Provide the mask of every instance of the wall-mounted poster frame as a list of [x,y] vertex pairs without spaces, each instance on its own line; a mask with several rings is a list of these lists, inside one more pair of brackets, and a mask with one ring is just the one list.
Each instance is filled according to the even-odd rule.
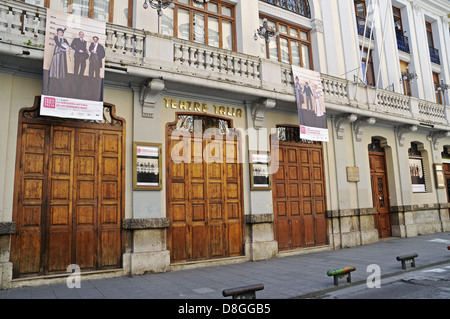
[[271,190],[271,178],[269,173],[270,161],[270,157],[269,152],[253,151],[249,151],[250,176],[251,186],[251,190]]
[[443,168],[443,166],[444,165],[435,163],[434,165],[435,171],[436,183],[436,187],[440,189],[441,188],[446,188],[445,179]]
[[134,142],[133,145],[133,190],[162,190],[162,144],[156,143]]
[[423,166],[423,159],[422,157],[414,156],[410,156],[409,159],[410,176],[411,176],[412,191],[413,193],[422,192],[426,192],[425,175],[424,169]]

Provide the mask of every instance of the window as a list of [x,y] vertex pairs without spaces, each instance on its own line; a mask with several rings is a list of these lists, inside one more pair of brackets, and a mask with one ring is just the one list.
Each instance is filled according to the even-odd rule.
[[428,45],[429,46],[430,58],[431,62],[438,64],[440,64],[439,51],[434,46],[433,34],[432,30],[432,26],[430,22],[426,22],[426,29]]
[[357,26],[358,34],[367,38],[370,38],[371,34],[371,28],[367,26],[366,25],[366,17],[367,13],[366,8],[366,2],[363,0],[354,0],[354,5],[355,9]]
[[438,90],[439,82],[439,74],[434,72],[433,71],[433,76],[434,88],[436,95],[436,103],[439,104],[444,104],[443,102],[443,98],[442,91],[440,90]]
[[193,0],[175,0],[175,9],[165,9],[161,18],[161,33],[167,35],[174,36],[182,39],[229,50],[236,50],[235,37],[235,28],[234,7],[229,4],[211,0],[206,3],[200,3]]
[[308,18],[311,18],[311,12],[308,0],[261,0],[263,1],[270,4],[280,7],[287,10],[298,14]]
[[409,53],[410,53],[409,46],[409,41],[408,37],[404,35],[405,31],[403,30],[403,26],[401,14],[401,10],[397,7],[393,7],[393,13],[394,23],[398,49],[404,52]]
[[372,52],[364,47],[364,50],[361,50],[361,63],[362,73],[363,79],[365,76],[365,84],[372,85],[370,86],[375,86],[375,77],[373,63],[372,56]]
[[[265,40],[261,40],[261,42],[265,47],[267,58],[277,61],[294,65],[309,69],[313,69],[310,36],[309,31],[305,30],[305,29],[266,17],[268,25],[268,27],[275,29],[279,32],[279,37],[275,39],[272,38],[270,42],[266,44]],[[262,25],[264,17],[260,17],[260,25]]]
[[[85,17],[91,18],[97,20],[108,22],[113,22],[113,16],[114,0],[20,0],[23,2],[32,4],[43,7],[52,9]],[[132,4],[132,0],[129,0],[129,4]]]

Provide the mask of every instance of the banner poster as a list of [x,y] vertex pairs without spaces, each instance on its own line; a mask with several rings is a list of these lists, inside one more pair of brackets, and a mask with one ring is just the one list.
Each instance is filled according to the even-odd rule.
[[106,23],[74,15],[48,9],[47,16],[43,65],[43,83],[40,110],[41,115],[69,118],[93,120],[103,120],[103,100],[104,66],[106,34]]
[[320,77],[320,73],[293,65],[292,67],[294,82],[294,88],[300,124],[300,138],[303,139],[317,141],[329,141],[328,133],[326,112],[321,81]]

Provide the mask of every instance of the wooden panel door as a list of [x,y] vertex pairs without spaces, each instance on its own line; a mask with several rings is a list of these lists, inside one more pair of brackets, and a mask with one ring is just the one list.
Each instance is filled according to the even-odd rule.
[[121,266],[122,236],[120,228],[122,212],[122,132],[99,129],[53,125],[37,125],[24,123],[21,130],[18,152],[18,167],[16,175],[16,197],[17,205],[14,214],[17,230],[16,234],[12,236],[11,260],[14,265],[14,276],[41,275],[66,272],[68,265],[77,264],[82,270],[94,270]]
[[75,128],[57,127],[52,126],[50,129],[50,136],[48,148],[49,162],[48,182],[45,191],[48,195],[48,204],[45,210],[46,216],[45,230],[47,235],[45,255],[44,270],[49,273],[60,272],[65,272],[67,268],[72,262],[71,250],[72,242],[71,234],[72,230],[72,205],[73,173],[73,152]]
[[42,228],[46,216],[45,212],[46,208],[46,192],[44,191],[48,174],[48,157],[47,147],[50,128],[43,125],[38,125],[24,124],[19,133],[21,137],[21,142],[17,150],[21,155],[16,166],[16,190],[15,195],[17,199],[17,211],[19,212],[15,220],[16,224],[16,232],[12,235],[11,250],[11,260],[13,263],[13,270],[14,274],[31,274],[43,272],[42,262],[43,254],[45,247],[43,243],[45,239],[45,232]]
[[371,181],[373,204],[376,209],[376,213],[374,217],[375,228],[379,231],[379,238],[390,237],[391,235],[390,210],[386,175],[385,158],[384,153],[376,152],[369,152],[369,156],[371,175]]
[[281,143],[272,147],[272,155],[278,162],[279,169],[273,176],[272,188],[275,219],[275,235],[280,250],[292,249],[326,244],[325,190],[323,174],[322,152],[321,148],[314,145],[291,143]]
[[97,220],[98,224],[96,228],[98,233],[98,245],[100,253],[97,259],[97,268],[116,268],[120,267],[121,263],[122,242],[121,238],[122,234],[121,230],[122,202],[123,187],[121,174],[123,165],[122,160],[122,148],[123,132],[102,130],[98,136],[100,150],[98,159],[99,165],[98,183],[99,191],[97,195],[99,208],[99,212]]
[[168,172],[167,183],[167,202],[170,225],[168,236],[168,245],[171,255],[171,262],[181,262],[238,256],[243,255],[242,176],[242,167],[238,160],[239,156],[239,142],[237,138],[224,139],[192,135],[189,139],[184,136],[172,139],[169,128],[168,134],[167,161]]

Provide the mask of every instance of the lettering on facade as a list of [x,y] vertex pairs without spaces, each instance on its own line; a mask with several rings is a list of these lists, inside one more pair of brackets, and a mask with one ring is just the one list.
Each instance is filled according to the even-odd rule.
[[180,99],[164,98],[165,109],[178,109],[184,111],[190,111],[204,113],[212,113],[216,115],[235,117],[242,118],[242,109],[234,107],[212,104],[212,107],[206,103],[195,101],[184,100]]

